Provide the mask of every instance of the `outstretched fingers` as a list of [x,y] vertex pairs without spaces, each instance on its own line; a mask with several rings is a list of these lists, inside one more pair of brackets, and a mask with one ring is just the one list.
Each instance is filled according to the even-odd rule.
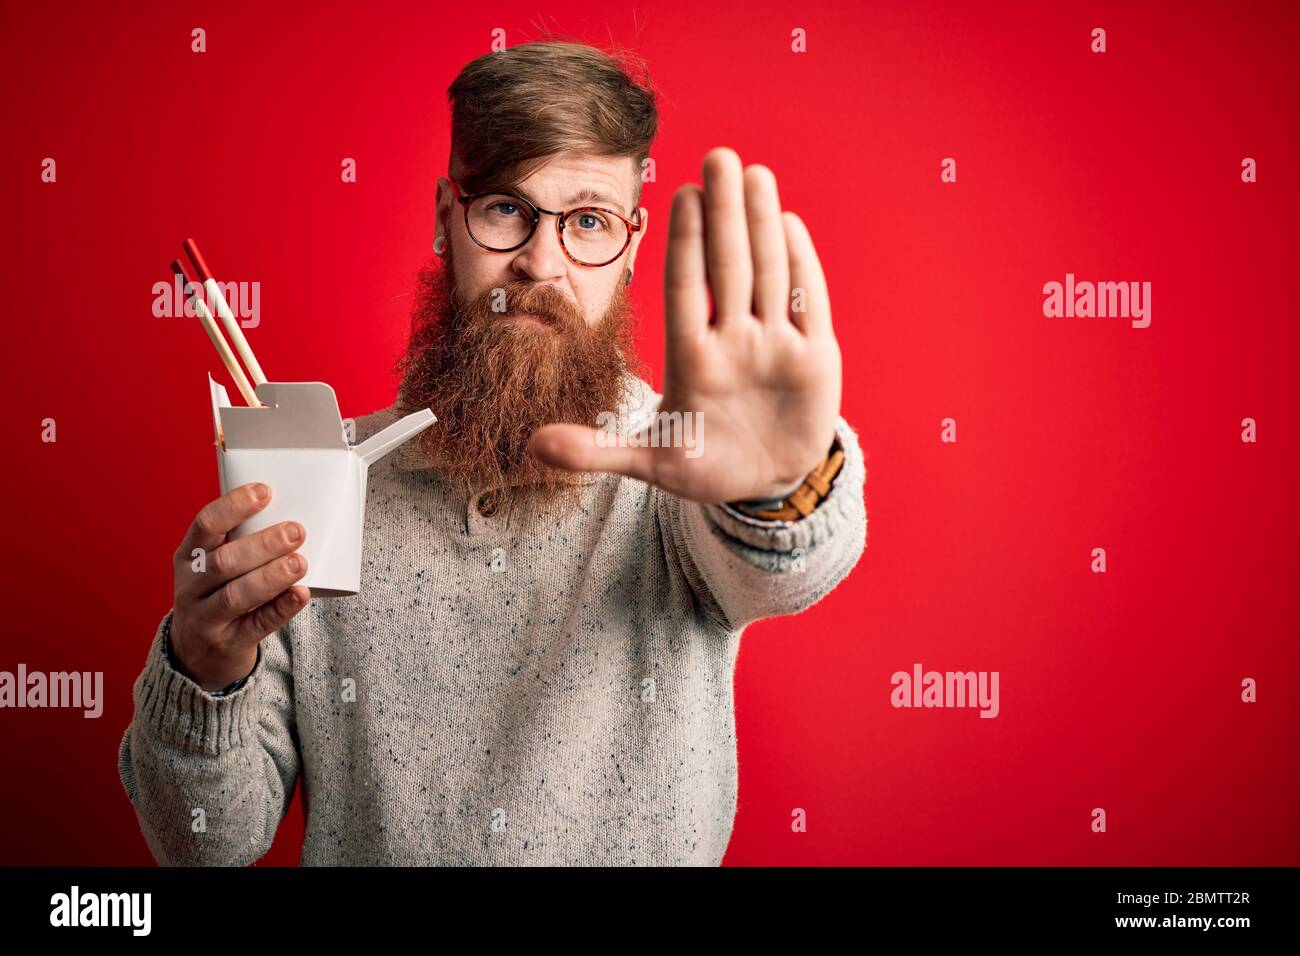
[[709,300],[708,279],[706,271],[703,198],[699,186],[687,183],[680,187],[674,194],[669,226],[669,239],[665,267],[665,288],[666,334],[669,339],[682,338],[696,339],[707,328],[709,321]]
[[807,227],[797,214],[787,211],[782,213],[789,256],[791,295],[789,314],[792,322],[806,335],[818,335],[829,333],[832,328],[829,293],[824,273]]

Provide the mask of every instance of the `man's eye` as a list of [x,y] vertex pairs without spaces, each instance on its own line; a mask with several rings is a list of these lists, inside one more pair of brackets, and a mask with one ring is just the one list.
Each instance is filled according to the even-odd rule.
[[502,201],[494,204],[493,203],[492,209],[499,212],[504,207],[508,207],[509,211],[502,214],[509,216],[513,211],[519,208],[517,204]]
[[603,230],[608,228],[608,222],[606,218],[597,214],[591,213],[583,213],[578,216],[579,223],[579,227],[585,231],[596,231]]

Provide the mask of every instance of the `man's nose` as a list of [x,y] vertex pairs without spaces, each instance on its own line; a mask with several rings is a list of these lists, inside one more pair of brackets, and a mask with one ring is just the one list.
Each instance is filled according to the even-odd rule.
[[516,251],[513,267],[519,274],[536,282],[549,281],[563,276],[566,271],[567,260],[551,216],[544,216],[527,243]]

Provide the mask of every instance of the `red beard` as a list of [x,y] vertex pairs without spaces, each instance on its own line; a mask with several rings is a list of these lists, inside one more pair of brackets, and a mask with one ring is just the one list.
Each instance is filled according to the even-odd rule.
[[[596,325],[589,325],[576,305],[555,287],[518,280],[507,281],[495,296],[490,288],[470,302],[461,301],[449,248],[442,269],[428,264],[420,272],[412,318],[412,334],[405,357],[396,366],[402,377],[398,400],[401,412],[432,408],[438,421],[417,438],[417,451],[427,456],[439,471],[462,484],[467,495],[499,486],[498,506],[531,518],[542,504],[561,502],[566,516],[578,506],[582,488],[574,483],[585,476],[547,466],[525,451],[533,431],[548,423],[573,423],[596,427],[599,412],[617,412],[623,397],[627,372],[643,376],[634,356],[631,315],[622,275],[609,307]],[[507,317],[514,312],[530,313],[545,324]],[[492,310],[495,301],[505,312]]]

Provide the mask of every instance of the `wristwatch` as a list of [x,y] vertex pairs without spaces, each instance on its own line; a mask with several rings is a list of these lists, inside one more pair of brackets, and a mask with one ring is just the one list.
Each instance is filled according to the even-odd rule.
[[[164,630],[163,639],[163,648],[164,656],[169,666],[178,673],[188,677],[190,676],[177,666],[171,652],[170,641],[171,620],[169,616]],[[257,668],[255,662],[254,669],[249,674],[220,690],[206,692],[215,697],[222,697],[230,695],[245,685]],[[261,649],[259,644],[258,653],[258,660],[260,663]]]
[[728,503],[750,516],[766,520],[795,521],[812,513],[822,500],[828,497],[834,479],[840,470],[846,456],[837,433],[824,462],[806,476],[798,488],[780,499],[764,500],[754,499]]

